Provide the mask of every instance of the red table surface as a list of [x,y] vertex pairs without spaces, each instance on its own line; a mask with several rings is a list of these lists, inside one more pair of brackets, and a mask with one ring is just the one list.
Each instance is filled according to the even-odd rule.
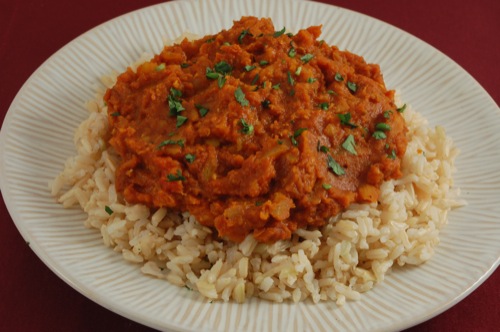
[[[19,234],[2,199],[0,205],[0,250],[3,254],[0,263],[0,331],[150,331],[151,329],[120,316],[96,304],[73,289],[60,279],[41,262]],[[500,98],[500,0],[457,1],[453,0],[421,0],[417,1],[383,0],[358,1],[330,0],[325,2],[369,15],[391,24],[408,32],[437,48],[468,71],[488,92],[498,105]],[[74,2],[59,0],[15,1],[1,0],[0,5],[0,116],[2,123],[10,104],[25,81],[47,58],[71,40],[95,26],[117,16],[162,1],[148,0],[122,0],[118,1],[98,0],[89,0]],[[426,322],[408,329],[408,331],[498,331],[500,323],[500,271],[496,270],[479,288],[452,308]]]

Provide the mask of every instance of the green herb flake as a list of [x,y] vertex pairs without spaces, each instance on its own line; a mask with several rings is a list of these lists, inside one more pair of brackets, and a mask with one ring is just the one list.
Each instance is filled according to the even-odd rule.
[[259,74],[256,74],[252,80],[251,85],[256,85],[257,81],[258,83],[259,78]]
[[244,68],[245,71],[248,72],[249,72],[256,68],[256,66],[254,65],[246,65]]
[[119,112],[114,112],[110,114],[112,115],[110,116],[116,117],[121,115],[121,113]]
[[104,209],[105,209],[105,211],[108,215],[112,215],[114,212],[110,207],[106,205]]
[[329,108],[329,104],[328,102],[324,102],[322,103],[321,103],[318,105],[320,109],[324,110],[328,110]]
[[176,127],[178,128],[182,126],[188,119],[188,118],[184,116],[178,115],[176,119]]
[[226,42],[223,43],[223,46],[231,46],[231,43],[226,41]]
[[329,152],[329,148],[323,145],[322,144],[319,148],[319,151],[324,153],[328,153]]
[[211,37],[213,38],[210,38],[206,40],[205,39],[205,43],[211,43],[215,41],[215,38]]
[[279,37],[285,33],[286,29],[284,26],[281,30],[277,31],[274,32],[273,37],[277,38],[278,37]]
[[207,67],[206,70],[206,76],[209,80],[210,79],[214,80],[219,78],[220,74],[211,69],[212,68]]
[[373,137],[377,140],[385,139],[386,138],[386,134],[382,131],[376,131],[372,134],[372,138]]
[[327,183],[323,183],[322,186],[325,190],[328,190],[332,188],[332,185]]
[[335,91],[331,90],[327,90],[327,94],[332,95],[337,95],[337,93]]
[[382,131],[389,131],[391,129],[389,124],[385,123],[377,123],[375,127],[377,130]]
[[161,63],[161,64],[155,67],[155,71],[160,72],[158,71],[162,71],[166,68],[166,64],[165,63]]
[[357,125],[350,122],[351,120],[351,115],[350,113],[346,113],[344,114],[340,113],[338,114],[337,115],[341,122],[341,124],[348,126],[352,128],[355,128],[359,127]]
[[314,56],[314,55],[307,53],[309,54],[306,54],[299,59],[305,63],[308,63]]
[[317,79],[312,77],[309,77],[307,81],[309,83],[313,83],[317,81]]
[[273,84],[272,89],[277,90],[281,89],[280,88],[280,83],[278,83],[274,85]]
[[287,78],[288,82],[292,87],[295,83],[295,82],[290,71],[287,71]]
[[218,86],[220,88],[222,88],[226,82],[226,77],[222,75],[220,75],[217,80]]
[[384,118],[389,119],[391,114],[393,113],[392,110],[385,110],[383,114]]
[[234,95],[237,102],[240,103],[241,106],[247,106],[249,105],[249,101],[247,100],[245,95],[240,86],[235,91]]
[[288,54],[288,55],[290,58],[294,58],[296,55],[296,49],[292,47],[289,51]]
[[261,104],[264,109],[268,109],[270,104],[272,103],[270,101],[266,99],[267,100],[262,101]]
[[194,154],[186,154],[185,157],[186,161],[191,164],[192,163],[194,162],[195,158],[196,158]]
[[225,61],[223,60],[214,65],[214,70],[217,72],[221,74],[225,75],[231,72],[232,70],[232,66],[228,63]]
[[407,105],[405,103],[402,107],[398,108],[397,107],[397,111],[400,113],[403,113],[406,109]]
[[300,66],[296,69],[295,74],[297,76],[299,76],[302,70],[302,67]]
[[327,165],[330,170],[335,174],[340,176],[345,174],[345,171],[340,164],[337,163],[331,155],[327,155]]
[[354,137],[351,133],[342,144],[342,146],[345,150],[354,155],[357,155],[356,148],[355,150],[356,145]]
[[356,83],[349,81],[348,80],[347,85],[348,89],[353,93],[355,93],[357,91],[358,87]]
[[269,64],[269,62],[265,60],[261,60],[259,63],[260,66],[264,66],[268,64]]
[[244,119],[240,119],[240,124],[242,125],[242,129],[241,132],[245,134],[249,135],[253,133],[254,129],[253,125],[247,123]]
[[167,178],[168,182],[181,181],[185,181],[186,179],[182,174],[181,170],[177,170],[176,174],[167,174]]
[[337,72],[335,75],[334,79],[338,82],[342,82],[344,80],[343,76],[339,73]]
[[160,143],[157,148],[159,149],[164,146],[169,145],[178,145],[182,147],[184,147],[184,140],[181,139],[176,141],[177,140],[167,139],[169,140],[165,140]]
[[188,63],[183,63],[181,64],[180,65],[181,68],[186,68],[190,66]]
[[298,145],[298,141],[295,139],[298,137],[305,131],[308,129],[306,128],[300,128],[296,130],[292,136],[290,136],[291,141],[294,146],[296,146]]
[[244,37],[248,35],[251,36],[253,35],[249,32],[249,30],[247,29],[243,29],[238,38],[238,43],[241,44],[242,44],[243,40]]
[[393,148],[391,152],[391,153],[387,155],[388,158],[394,160],[396,159],[396,152]]
[[205,107],[201,105],[197,104],[194,106],[197,108],[200,115],[202,117],[206,116],[206,114],[207,114],[209,110]]
[[171,87],[169,97],[167,98],[171,116],[176,116],[182,111],[186,109],[182,106],[180,99],[181,95],[182,97],[182,93],[181,91]]
[[293,38],[293,33],[290,32],[286,34],[287,36],[291,38],[292,36]]

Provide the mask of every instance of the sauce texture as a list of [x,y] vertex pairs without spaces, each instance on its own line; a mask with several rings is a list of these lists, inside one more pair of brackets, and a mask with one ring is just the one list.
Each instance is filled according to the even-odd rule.
[[292,35],[275,29],[271,20],[245,16],[228,30],[193,41],[186,40],[165,48],[150,61],[139,66],[135,72],[129,69],[118,77],[116,85],[105,94],[111,133],[109,143],[122,158],[116,172],[116,188],[129,204],[140,203],[153,208],[166,207],[176,211],[189,211],[203,225],[215,228],[220,236],[239,243],[250,233],[257,241],[268,243],[290,238],[295,229],[320,226],[353,203],[375,202],[378,198],[380,185],[383,181],[401,176],[400,163],[406,149],[406,125],[394,102],[394,91],[387,90],[379,66],[366,63],[363,58],[320,41],[321,27],[310,27]]

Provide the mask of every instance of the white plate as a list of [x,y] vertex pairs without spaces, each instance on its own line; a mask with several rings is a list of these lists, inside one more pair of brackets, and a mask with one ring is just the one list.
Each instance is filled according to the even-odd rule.
[[[332,6],[303,1],[270,1],[216,0],[171,2],[139,10],[110,21],[86,33],[67,45],[45,62],[27,81],[10,107],[0,134],[0,184],[7,206],[18,229],[39,257],[60,277],[84,295],[111,310],[143,324],[160,329],[189,330],[271,331],[396,330],[405,328],[435,316],[459,301],[482,283],[500,263],[500,151],[497,147],[500,137],[500,116],[498,106],[470,75],[437,50],[408,34],[384,23],[360,14]],[[394,270],[384,282],[355,302],[349,302],[341,309],[330,303],[275,304],[255,299],[241,305],[230,303],[205,303],[196,293],[142,275],[137,266],[124,263],[122,256],[103,246],[99,233],[83,226],[84,215],[77,209],[64,210],[49,194],[47,184],[62,168],[64,160],[74,153],[72,138],[76,125],[86,117],[84,102],[93,97],[98,88],[102,88],[99,78],[113,70],[121,71],[145,51],[157,52],[162,48],[163,37],[174,38],[186,30],[202,36],[228,27],[243,15],[271,17],[277,30],[284,26],[291,31],[323,23],[323,40],[364,56],[367,61],[380,64],[388,87],[400,89],[405,100],[426,116],[433,125],[443,125],[462,152],[457,161],[456,181],[469,205],[451,213],[435,257],[424,266]]]

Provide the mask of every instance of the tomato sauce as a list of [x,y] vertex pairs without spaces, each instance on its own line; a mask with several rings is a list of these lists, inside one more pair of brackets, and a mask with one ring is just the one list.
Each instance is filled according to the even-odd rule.
[[394,91],[386,89],[379,66],[366,63],[363,58],[320,41],[321,27],[313,26],[291,35],[275,29],[271,20],[245,16],[228,30],[193,41],[186,40],[165,48],[150,61],[139,66],[135,72],[129,69],[118,77],[116,85],[105,93],[111,133],[109,143],[122,158],[116,172],[116,189],[130,203],[141,203],[153,208],[166,207],[174,211],[189,211],[202,224],[216,229],[219,236],[238,243],[251,233],[258,241],[268,243],[290,238],[295,229],[320,226],[353,203],[377,202],[381,181],[401,177],[401,160],[406,148],[406,125],[394,102]]

